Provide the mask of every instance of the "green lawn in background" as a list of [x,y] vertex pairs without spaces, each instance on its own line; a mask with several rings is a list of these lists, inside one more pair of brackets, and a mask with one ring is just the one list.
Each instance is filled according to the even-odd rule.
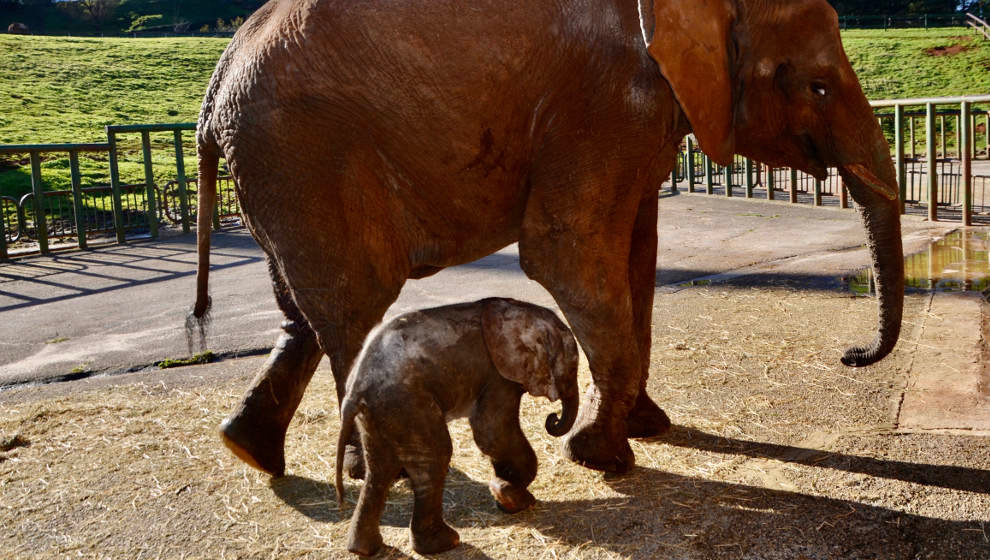
[[[166,123],[195,122],[208,80],[229,39],[205,38],[133,39],[119,38],[71,38],[0,35],[0,144],[87,142],[106,142],[105,125],[112,124]],[[16,157],[0,156],[0,195],[19,196],[30,190],[30,174],[26,155]],[[141,182],[144,176],[141,164],[140,134],[129,134],[118,137],[124,152],[121,162],[122,181]],[[156,180],[174,178],[175,172],[171,133],[152,133]],[[42,170],[46,188],[60,189],[69,187],[68,155],[44,155]],[[107,182],[109,173],[105,155],[80,154],[83,185]],[[190,174],[195,170],[193,134],[185,131],[186,166]]]
[[[211,72],[229,39],[205,38],[130,39],[126,38],[77,38],[0,35],[0,144],[82,142],[106,142],[103,126],[110,124],[195,122]],[[846,49],[870,99],[941,96],[971,94],[990,94],[990,42],[978,40],[967,28],[941,29],[856,30],[843,32]],[[31,190],[27,154],[14,157],[0,156],[0,195],[20,196]],[[139,133],[120,136],[122,181],[143,182]],[[152,134],[156,182],[162,184],[174,178],[175,172],[171,133]],[[46,189],[61,189],[69,187],[68,157],[55,154],[45,156],[42,166]],[[108,183],[107,156],[80,155],[84,186]],[[187,131],[185,149],[187,174],[196,174],[192,133]],[[927,51],[954,47],[961,52],[933,57]]]

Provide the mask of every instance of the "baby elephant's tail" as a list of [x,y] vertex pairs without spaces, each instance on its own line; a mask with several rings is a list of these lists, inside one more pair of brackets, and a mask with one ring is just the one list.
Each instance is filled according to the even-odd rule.
[[358,403],[349,398],[345,397],[341,404],[341,423],[337,445],[335,483],[338,505],[342,509],[344,505],[344,491],[342,470],[347,443],[350,441],[355,424],[355,420],[359,407]]

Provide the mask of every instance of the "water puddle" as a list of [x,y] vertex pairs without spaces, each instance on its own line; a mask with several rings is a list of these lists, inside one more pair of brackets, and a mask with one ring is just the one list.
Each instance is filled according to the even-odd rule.
[[[984,231],[964,230],[954,232],[930,245],[928,249],[905,258],[906,289],[911,290],[954,292],[975,291],[990,295],[990,232]],[[842,279],[853,293],[865,295],[874,293],[874,284],[872,270],[868,268]]]

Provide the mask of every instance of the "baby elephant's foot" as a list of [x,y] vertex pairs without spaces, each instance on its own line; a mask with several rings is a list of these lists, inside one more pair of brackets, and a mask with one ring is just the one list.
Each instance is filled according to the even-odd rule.
[[501,479],[495,478],[490,482],[489,487],[499,509],[506,513],[512,514],[526,510],[535,503],[535,498],[526,488],[513,484]]
[[375,526],[374,530],[359,527],[357,522],[352,521],[350,531],[348,537],[348,550],[353,553],[363,556],[373,556],[380,550],[383,545],[383,541],[380,533]]
[[439,524],[427,529],[413,530],[412,535],[412,545],[414,550],[418,553],[424,555],[438,554],[452,549],[456,547],[460,544],[459,534],[441,520]]

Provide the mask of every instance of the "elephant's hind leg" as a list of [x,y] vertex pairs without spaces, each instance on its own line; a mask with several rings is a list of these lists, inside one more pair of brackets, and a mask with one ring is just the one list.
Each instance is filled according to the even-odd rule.
[[317,366],[323,354],[315,335],[292,300],[281,274],[269,259],[269,267],[277,303],[287,319],[281,324],[282,331],[268,359],[253,381],[249,390],[234,412],[223,421],[220,430],[221,440],[238,457],[250,466],[277,476],[285,474],[284,442],[287,429]]
[[[449,435],[441,413],[433,429],[418,435],[417,439],[422,439],[427,442],[416,451],[416,457],[410,460],[402,460],[411,482],[415,497],[413,513],[410,525],[413,549],[420,554],[437,554],[455,548],[460,542],[458,533],[443,520],[443,494],[446,475],[452,452],[452,446]],[[404,455],[412,454],[407,451]]]
[[373,441],[383,436],[365,436],[365,446],[369,469],[350,523],[348,534],[348,551],[365,556],[372,556],[379,551],[383,543],[379,526],[381,517],[385,507],[387,495],[399,471],[399,464],[388,437],[381,441]]

